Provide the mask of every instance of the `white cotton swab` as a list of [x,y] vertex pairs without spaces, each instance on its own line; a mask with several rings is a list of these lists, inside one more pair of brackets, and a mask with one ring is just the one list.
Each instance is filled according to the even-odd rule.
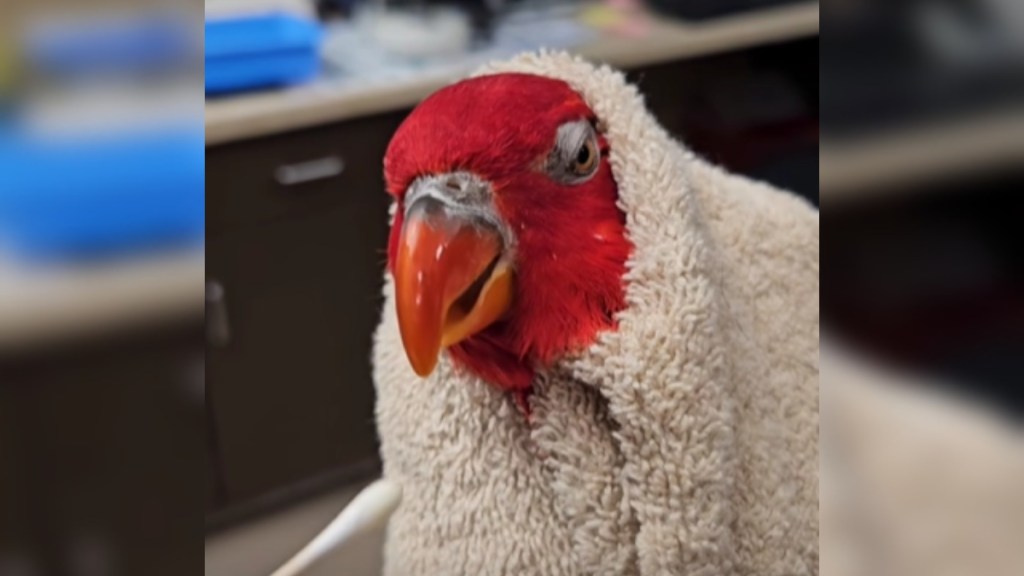
[[401,488],[396,483],[382,479],[374,482],[362,490],[339,514],[335,519],[295,555],[274,572],[270,576],[297,576],[307,569],[318,560],[350,538],[368,529],[383,525],[398,506],[402,497]]

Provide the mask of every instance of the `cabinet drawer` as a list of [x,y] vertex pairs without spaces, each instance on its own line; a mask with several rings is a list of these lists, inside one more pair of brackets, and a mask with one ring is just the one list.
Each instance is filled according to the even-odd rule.
[[213,147],[206,152],[207,178],[206,215],[208,233],[212,236],[227,230],[280,218],[300,217],[330,209],[354,194],[384,194],[382,179],[382,161],[387,144],[405,112],[366,118],[274,136]]
[[[0,566],[6,553],[23,554],[30,571],[0,569],[0,574],[58,574],[109,573],[154,576],[172,576],[201,573],[202,565],[194,552],[203,542],[196,529],[203,505],[204,428],[202,320],[198,318],[176,325],[127,330],[67,346],[58,345],[22,359],[0,359],[0,548]],[[77,570],[73,558],[89,558],[84,567]]]
[[387,230],[387,198],[381,190],[359,190],[348,201],[300,218],[277,220],[260,226],[232,231],[210,239],[207,245],[208,281],[217,283],[220,301],[207,304],[207,318],[221,323],[208,346],[208,392],[213,408],[228,507],[233,507],[308,479],[374,458],[377,452],[373,412],[373,389],[370,361],[372,335],[379,318]]

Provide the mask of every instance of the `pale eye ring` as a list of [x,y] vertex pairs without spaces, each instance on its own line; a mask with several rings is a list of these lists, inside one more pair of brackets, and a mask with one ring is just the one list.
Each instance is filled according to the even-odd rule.
[[552,178],[566,184],[579,184],[589,179],[596,171],[600,163],[601,154],[596,131],[591,123],[585,119],[568,122],[559,127],[556,137],[555,144],[550,153],[547,164],[547,171]]

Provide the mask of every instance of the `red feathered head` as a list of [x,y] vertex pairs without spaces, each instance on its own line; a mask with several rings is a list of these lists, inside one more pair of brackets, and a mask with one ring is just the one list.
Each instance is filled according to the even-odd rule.
[[443,348],[448,350],[455,364],[502,388],[521,391],[529,389],[535,368],[546,366],[563,354],[590,345],[600,331],[614,327],[614,314],[624,306],[623,276],[631,245],[625,235],[624,216],[616,206],[617,189],[608,160],[608,146],[592,109],[566,82],[534,75],[509,73],[473,78],[442,89],[423,101],[400,126],[388,148],[384,162],[387,190],[398,202],[389,244],[389,265],[395,280],[397,312],[404,345],[413,369],[423,377],[432,371]]

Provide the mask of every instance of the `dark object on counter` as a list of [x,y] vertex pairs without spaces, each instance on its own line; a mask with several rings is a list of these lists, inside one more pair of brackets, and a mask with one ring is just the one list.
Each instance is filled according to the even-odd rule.
[[354,9],[358,3],[356,0],[316,0],[316,8],[318,17],[323,21],[337,17],[348,17],[352,16]]
[[[508,0],[392,0],[387,3],[388,9],[429,10],[436,7],[453,7],[466,14],[470,23],[473,41],[477,43],[486,43],[491,41],[496,22],[504,5],[511,4]],[[349,2],[353,0],[328,0],[334,2]]]
[[649,0],[649,5],[659,12],[680,18],[697,20],[714,18],[742,12],[751,11],[789,4],[797,3],[804,0]]

